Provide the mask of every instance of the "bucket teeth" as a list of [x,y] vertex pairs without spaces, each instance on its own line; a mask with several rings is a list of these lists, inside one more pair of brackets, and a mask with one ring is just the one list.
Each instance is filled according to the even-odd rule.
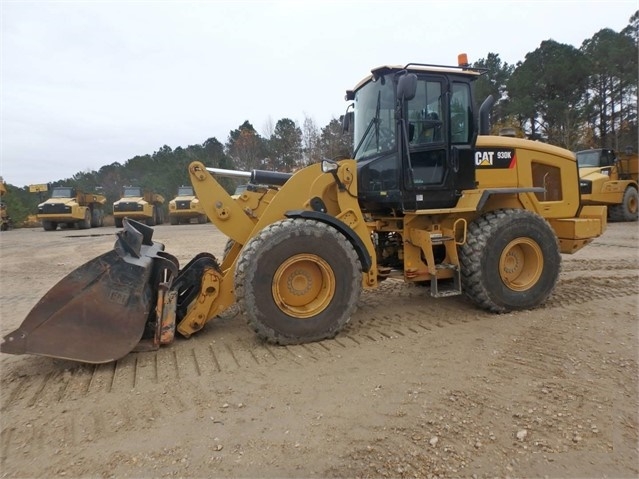
[[123,229],[116,234],[118,239],[114,248],[123,258],[128,254],[136,258],[140,258],[142,251],[142,245],[150,246],[154,243],[152,241],[153,229],[144,224],[131,219],[125,218],[123,221]]

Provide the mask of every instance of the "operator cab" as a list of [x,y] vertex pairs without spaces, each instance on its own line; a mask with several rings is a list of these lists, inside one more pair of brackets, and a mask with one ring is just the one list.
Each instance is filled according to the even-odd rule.
[[353,101],[353,111],[346,114],[345,128],[353,122],[354,146],[354,158],[358,163],[358,192],[361,206],[365,211],[383,213],[455,207],[462,190],[475,188],[475,167],[472,150],[476,132],[471,83],[483,73],[469,67],[463,54],[459,67],[417,64],[402,66],[385,66],[376,69],[353,90],[347,92],[346,99]]
[[614,151],[610,149],[592,149],[588,150],[583,150],[576,153],[577,160],[579,168],[594,167],[606,167],[613,166],[617,161],[617,159]]
[[123,188],[123,197],[129,198],[132,197],[141,197],[142,195],[142,190],[140,187],[128,186]]
[[74,188],[70,187],[54,187],[51,194],[51,198],[72,198],[76,196],[76,192]]

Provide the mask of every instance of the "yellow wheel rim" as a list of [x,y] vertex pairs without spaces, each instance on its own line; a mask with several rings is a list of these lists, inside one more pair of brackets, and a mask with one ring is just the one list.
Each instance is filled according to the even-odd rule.
[[280,309],[285,313],[291,316],[302,319],[312,317],[323,311],[329,304],[335,293],[335,278],[332,268],[321,257],[311,254],[298,254],[287,259],[276,271],[273,279],[272,288],[273,298]]
[[635,214],[637,213],[638,204],[637,202],[637,198],[634,196],[633,196],[629,199],[628,204],[628,209],[630,213]]
[[524,291],[529,289],[537,283],[543,271],[543,255],[541,249],[537,243],[530,239],[521,237],[512,240],[503,251],[500,258],[499,267],[500,276],[505,285],[512,290],[517,291]]

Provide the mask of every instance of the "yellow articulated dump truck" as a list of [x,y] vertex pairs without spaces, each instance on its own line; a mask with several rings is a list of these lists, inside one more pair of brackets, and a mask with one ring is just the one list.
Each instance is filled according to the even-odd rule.
[[5,202],[1,199],[7,192],[6,186],[2,177],[0,177],[0,231],[8,231],[10,224],[10,217],[9,217]]
[[106,196],[94,193],[86,193],[69,186],[61,186],[53,188],[49,199],[38,205],[36,217],[41,223],[45,231],[55,231],[58,226],[62,227],[84,229],[103,226],[104,212],[104,206],[106,202]]
[[[552,294],[559,276],[562,253],[575,253],[605,231],[606,213],[604,206],[583,206],[580,201],[578,169],[574,152],[528,140],[489,135],[490,96],[475,110],[472,84],[484,72],[470,67],[462,54],[456,67],[416,63],[377,67],[345,95],[349,104],[343,125],[354,133],[353,158],[323,161],[291,173],[257,170],[245,172],[208,168],[198,160],[189,165],[190,181],[211,223],[228,237],[228,247],[221,259],[203,251],[183,266],[153,238],[153,228],[127,218],[113,249],[80,267],[53,287],[38,303],[16,331],[6,335],[0,349],[4,353],[42,355],[93,363],[114,361],[133,351],[154,349],[172,342],[175,332],[188,339],[236,303],[250,327],[262,340],[281,345],[319,341],[337,336],[355,311],[363,289],[372,291],[389,278],[426,286],[424,293],[435,298],[465,294],[480,309],[499,313],[537,308]],[[218,176],[241,178],[262,188],[249,188],[234,198],[219,183]]]
[[638,197],[639,185],[639,156],[630,148],[623,153],[617,153],[611,149],[593,149],[580,151],[576,153],[580,174],[580,187],[582,203],[593,205],[608,205],[608,218],[612,221],[637,221],[639,217],[639,201]]
[[177,225],[181,223],[190,223],[194,218],[199,223],[207,223],[207,218],[206,214],[200,204],[199,199],[196,197],[192,186],[180,186],[178,190],[176,197],[169,202],[169,220],[171,225]]
[[117,201],[113,203],[113,214],[116,228],[121,228],[123,225],[123,219],[128,218],[142,221],[151,226],[164,223],[164,214],[163,205],[165,201],[163,195],[148,191],[144,191],[141,187],[135,186],[128,186],[123,188],[123,193],[121,198]]

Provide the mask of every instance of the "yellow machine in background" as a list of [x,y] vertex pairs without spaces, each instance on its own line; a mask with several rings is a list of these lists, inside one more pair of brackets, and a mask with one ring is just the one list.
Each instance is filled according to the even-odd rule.
[[7,192],[6,186],[2,177],[0,177],[0,231],[8,231],[10,224],[10,218],[7,211],[6,204],[1,199]]
[[45,231],[55,231],[58,226],[73,227],[84,229],[103,226],[104,212],[103,206],[106,202],[105,196],[94,193],[85,193],[72,187],[63,186],[52,189],[50,198],[38,205],[36,217],[41,223]]
[[[126,219],[113,250],[85,264],[49,291],[16,331],[6,336],[0,348],[4,353],[45,355],[93,363],[113,361],[133,350],[152,349],[171,342],[175,331],[188,338],[237,302],[250,327],[263,340],[278,344],[295,344],[335,337],[349,321],[363,289],[373,289],[389,278],[427,286],[431,297],[465,295],[480,308],[497,313],[536,308],[550,296],[559,277],[561,253],[574,253],[603,233],[607,222],[604,206],[584,206],[580,203],[578,170],[573,152],[532,141],[488,135],[491,96],[475,111],[471,85],[483,72],[469,67],[463,55],[457,66],[414,64],[378,67],[345,95],[351,102],[343,125],[354,133],[353,159],[321,161],[291,174],[259,170],[240,172],[208,168],[199,161],[188,166],[192,185],[210,221],[229,238],[223,259],[202,252],[182,267],[153,237],[153,229]],[[250,180],[242,194],[230,196],[214,176],[228,176]]]
[[639,201],[638,197],[639,185],[639,156],[630,149],[623,153],[617,153],[611,149],[593,149],[580,151],[576,153],[580,174],[580,188],[582,203],[592,205],[608,205],[608,216],[611,221],[637,221],[639,217]]
[[169,203],[169,220],[171,225],[177,225],[181,223],[190,223],[192,219],[196,219],[198,223],[206,223],[207,219],[206,215],[202,207],[191,186],[179,186],[177,194]]
[[113,203],[113,214],[116,227],[121,228],[123,225],[123,218],[128,218],[143,221],[150,226],[164,223],[164,212],[163,208],[164,198],[162,195],[148,191],[144,191],[141,187],[133,186],[124,187],[122,197],[117,201]]

